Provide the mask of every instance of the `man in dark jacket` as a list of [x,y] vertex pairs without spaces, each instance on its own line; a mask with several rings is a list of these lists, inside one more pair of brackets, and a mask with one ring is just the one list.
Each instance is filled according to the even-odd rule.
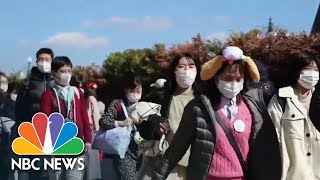
[[[30,74],[29,78],[25,81],[20,89],[19,89],[17,97],[15,110],[16,116],[16,124],[12,130],[14,134],[13,136],[17,136],[18,126],[23,122],[31,122],[33,115],[40,111],[40,103],[41,97],[43,92],[53,87],[54,82],[53,77],[51,73],[51,63],[54,56],[53,51],[48,48],[41,48],[36,54],[37,62],[36,60],[37,66],[33,67]],[[31,170],[24,172],[19,172],[19,178],[22,177],[22,179],[29,177],[29,179],[39,179],[42,175],[42,171],[35,171]]]
[[40,107],[40,101],[42,93],[53,86],[53,78],[51,74],[51,65],[52,59],[54,55],[52,50],[47,48],[43,48],[38,51],[36,55],[37,59],[37,66],[32,68],[30,76],[27,81],[25,81],[20,89],[19,88],[16,104],[16,117],[18,124],[26,121],[31,122],[32,118],[35,113],[39,112]]

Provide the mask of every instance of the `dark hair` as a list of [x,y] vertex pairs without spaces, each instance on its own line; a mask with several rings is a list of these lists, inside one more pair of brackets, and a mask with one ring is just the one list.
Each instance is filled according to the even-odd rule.
[[36,54],[36,58],[38,59],[41,54],[49,54],[51,57],[52,59],[54,56],[54,55],[53,51],[49,48],[42,48],[38,50]]
[[4,72],[0,72],[0,76],[2,76],[6,78],[7,80],[8,78]]
[[318,58],[310,56],[309,56],[306,54],[300,54],[296,56],[294,56],[290,58],[292,62],[293,63],[291,68],[290,69],[292,68],[292,71],[293,75],[291,80],[289,76],[289,78],[292,82],[293,84],[297,83],[298,79],[300,78],[300,74],[303,69],[304,68],[310,64],[311,64],[314,60],[316,64],[319,68],[319,65]]
[[175,73],[176,68],[178,65],[181,59],[184,58],[184,57],[193,61],[196,67],[197,71],[197,75],[194,83],[192,86],[193,89],[195,94],[200,94],[201,90],[200,80],[199,73],[200,75],[201,66],[200,61],[193,58],[191,54],[187,53],[182,53],[184,54],[179,54],[174,57],[172,63],[170,64],[169,71],[168,81],[166,84],[166,85],[168,89],[171,94],[175,91],[178,85],[177,84],[175,77],[176,76]]
[[[209,97],[213,106],[218,106],[221,102],[221,97],[222,95],[218,88],[216,84],[216,77],[217,77],[223,73],[229,64],[228,63],[224,63],[223,65],[216,74],[216,75],[206,82],[207,84],[206,83],[207,86],[205,94]],[[238,71],[242,74],[244,75],[244,88],[241,92],[237,97],[237,103],[239,103],[241,99],[241,94],[246,91],[247,91],[247,87],[246,86],[247,82],[251,79],[249,75],[247,64],[243,61],[242,60],[240,61],[236,61],[231,65],[229,66],[232,66],[232,70],[231,68],[232,73],[236,73]]]
[[19,84],[15,82],[11,82],[13,83],[9,83],[8,86],[8,91],[6,92],[11,93],[16,93],[17,95],[18,92]]
[[95,96],[93,97],[97,98],[97,94],[95,89],[91,88],[89,88],[86,86],[85,85],[84,92],[84,96],[86,99],[90,96]]
[[74,76],[72,76],[70,81],[70,85],[73,86],[77,87],[78,88],[84,88],[84,84],[85,84],[84,80],[78,77],[80,76],[76,75]]
[[132,89],[130,90],[134,89],[139,86],[142,86],[142,82],[141,81],[138,77],[130,76],[129,77],[124,79],[123,81],[123,85],[122,86],[123,90],[128,89]]
[[68,66],[72,68],[73,67],[72,63],[68,57],[64,56],[58,56],[54,58],[52,62],[51,67],[52,71],[57,72],[61,67]]
[[276,88],[281,88],[283,87],[295,85],[300,77],[301,70],[307,66],[312,62],[315,61],[319,69],[320,67],[319,59],[317,56],[305,54],[306,53],[301,53],[299,54],[291,54],[286,56],[285,59],[282,59],[281,63],[277,64],[277,67],[272,68],[271,73],[271,78],[272,80],[275,84]]

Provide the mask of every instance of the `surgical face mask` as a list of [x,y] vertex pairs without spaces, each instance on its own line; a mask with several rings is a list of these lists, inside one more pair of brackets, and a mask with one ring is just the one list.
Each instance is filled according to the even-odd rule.
[[7,92],[8,88],[8,84],[6,83],[1,83],[0,86],[0,91],[5,92]]
[[127,96],[128,100],[132,103],[134,103],[138,102],[141,98],[142,94],[138,93],[128,93]]
[[8,88],[8,82],[7,78],[3,77],[5,76],[0,76],[0,91],[5,92],[7,92]]
[[17,94],[11,93],[10,96],[13,101],[16,101],[17,98]]
[[70,82],[71,78],[71,74],[69,73],[64,73],[62,74],[57,74],[57,76],[55,80],[58,85],[64,86],[68,86]]
[[40,62],[36,64],[38,65],[37,66],[40,72],[45,73],[50,73],[51,71],[51,63],[47,62]]
[[195,70],[187,70],[183,71],[177,71],[175,72],[176,76],[176,81],[178,85],[182,88],[189,88],[195,81],[195,80],[197,73]]
[[242,80],[239,82],[235,81],[231,82],[223,81],[224,80],[219,80],[218,85],[218,89],[223,96],[229,99],[231,99],[238,95],[243,89],[243,87],[244,81]]
[[298,83],[302,86],[307,89],[311,89],[318,83],[319,79],[319,71],[313,70],[302,70],[300,74],[300,79],[299,77]]

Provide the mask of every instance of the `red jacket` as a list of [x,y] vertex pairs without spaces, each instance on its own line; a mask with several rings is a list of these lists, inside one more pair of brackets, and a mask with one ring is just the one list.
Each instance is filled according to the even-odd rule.
[[[80,99],[75,91],[75,96],[74,94],[75,99],[73,101],[75,100],[75,104],[76,108],[75,107],[76,115],[76,124],[78,128],[78,133],[77,137],[81,138],[87,144],[92,142],[92,137],[91,130],[88,117],[85,100],[82,91],[78,90],[80,97]],[[40,106],[40,112],[42,112],[48,116],[52,113],[55,112],[59,112],[57,105],[57,101],[56,96],[54,91],[55,90],[49,89],[42,94]],[[62,98],[58,97],[59,98],[61,113],[65,118],[66,116],[66,106]],[[72,101],[71,109],[72,113],[74,110],[74,104]],[[75,116],[71,115],[70,120],[74,121],[74,117]]]

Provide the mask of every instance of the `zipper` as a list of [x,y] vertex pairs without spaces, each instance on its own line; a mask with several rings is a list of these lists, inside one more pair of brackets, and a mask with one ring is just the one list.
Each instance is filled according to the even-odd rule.
[[45,74],[44,76],[44,91],[48,90],[47,89],[46,76]]
[[[207,101],[206,97],[203,95],[201,95],[201,98],[202,102],[204,105],[206,109],[207,110],[211,120],[212,120],[212,123],[215,134],[215,138],[214,142],[215,140],[214,144],[216,144],[217,138],[216,129],[214,121],[214,116],[212,107],[209,106],[206,101]],[[214,151],[215,147],[214,147],[210,161],[210,164],[207,171],[206,177],[208,176],[210,168],[211,163],[213,159],[214,153]]]

